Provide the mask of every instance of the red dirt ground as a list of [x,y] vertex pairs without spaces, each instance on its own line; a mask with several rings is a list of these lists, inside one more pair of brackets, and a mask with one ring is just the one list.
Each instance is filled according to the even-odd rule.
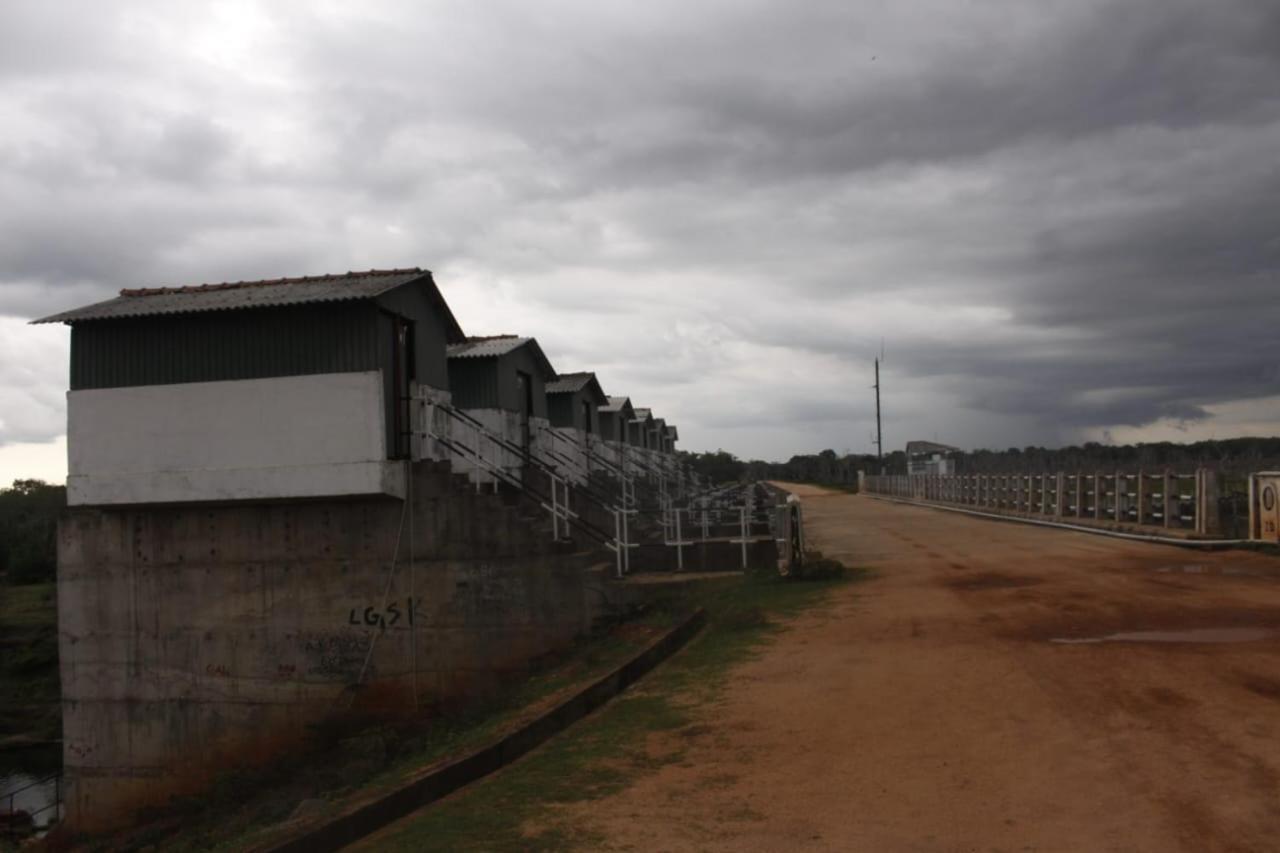
[[1280,560],[1241,551],[1207,553],[985,520],[796,485],[803,496],[810,544],[851,565],[873,568],[878,578],[838,589],[828,604],[806,613],[758,659],[735,670],[722,702],[706,710],[683,762],[663,768],[615,796],[574,807],[574,819],[603,832],[614,849],[760,851],[1259,851],[1280,849],[1280,636],[1236,643],[1121,642],[1060,644],[1051,640],[1094,638],[1121,632],[1237,628],[1280,629]]

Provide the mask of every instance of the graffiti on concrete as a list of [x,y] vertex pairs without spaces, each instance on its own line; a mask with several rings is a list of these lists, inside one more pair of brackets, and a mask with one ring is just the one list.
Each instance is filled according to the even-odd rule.
[[381,608],[374,606],[367,606],[362,609],[358,608],[350,608],[348,615],[347,624],[355,626],[376,627],[382,630],[395,626],[403,619],[406,625],[410,626],[414,624],[416,601],[410,597],[405,600],[403,604],[394,601],[387,604],[385,608]]
[[350,633],[314,634],[303,641],[303,652],[309,662],[307,674],[327,678],[354,678],[359,676],[372,641],[370,635]]

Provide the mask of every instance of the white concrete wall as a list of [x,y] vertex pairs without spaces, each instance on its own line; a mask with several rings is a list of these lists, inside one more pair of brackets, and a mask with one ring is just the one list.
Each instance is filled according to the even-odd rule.
[[595,437],[582,430],[572,427],[549,427],[564,440],[551,440],[548,446],[556,454],[557,467],[568,480],[576,485],[585,485],[588,480],[591,468],[587,451],[589,438]]
[[[494,444],[488,437],[477,437],[475,429],[460,424],[457,420],[451,422],[451,440],[472,448],[478,447],[480,452],[488,462],[499,466],[511,476],[520,478],[524,460],[519,453]],[[465,413],[479,422],[489,431],[503,438],[508,443],[519,448],[523,440],[520,415],[515,412],[503,409],[466,409]],[[473,483],[491,484],[494,479],[493,475],[473,461],[470,456],[460,453],[454,453],[450,456],[454,471],[467,474]],[[551,428],[549,420],[534,417],[530,419],[533,452],[545,458],[545,452],[551,440],[544,433]]]
[[414,460],[449,460],[451,456],[450,451],[435,436],[442,436],[448,438],[451,434],[452,419],[442,412],[438,406],[449,406],[451,402],[451,392],[416,383],[411,390],[413,401],[412,419],[413,425],[412,455]]
[[605,462],[617,468],[621,468],[622,452],[622,443],[604,439],[596,435],[590,437],[592,451]]
[[403,464],[386,460],[382,379],[379,371],[364,372],[72,391],[68,393],[68,503],[72,505],[106,505],[386,494],[404,496]]

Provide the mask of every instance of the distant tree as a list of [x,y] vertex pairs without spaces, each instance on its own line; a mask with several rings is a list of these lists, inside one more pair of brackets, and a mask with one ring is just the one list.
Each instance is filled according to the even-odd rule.
[[693,470],[715,484],[734,482],[744,479],[747,466],[734,455],[722,449],[713,452],[695,453],[680,451],[680,459]]

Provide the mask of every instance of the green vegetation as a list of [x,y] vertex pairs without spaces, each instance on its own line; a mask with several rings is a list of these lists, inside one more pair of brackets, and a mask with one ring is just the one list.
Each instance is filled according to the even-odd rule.
[[17,744],[58,740],[61,728],[58,669],[55,578],[56,570],[56,522],[65,505],[65,488],[34,480],[16,480],[10,488],[0,489],[0,746],[8,750]]
[[14,586],[0,585],[0,743],[53,741],[60,737],[59,682],[57,656],[56,594],[52,582]]
[[[1187,443],[1162,442],[1132,445],[1113,445],[1090,442],[1083,445],[1052,448],[1032,446],[1002,450],[979,449],[954,454],[958,474],[979,474],[1030,472],[1135,470],[1143,468],[1155,471],[1168,467],[1185,473],[1203,465],[1230,475],[1243,475],[1253,472],[1280,468],[1280,437],[1255,437]],[[816,454],[796,455],[783,464],[758,461],[742,462],[727,454],[731,462],[740,466],[742,479],[773,479],[829,485],[856,485],[858,469],[875,474],[882,467],[889,474],[906,474],[906,454],[900,450],[887,453],[882,463],[870,454],[839,454],[829,449]]]
[[714,484],[736,482],[744,478],[746,464],[730,453],[721,449],[713,452],[694,453],[683,451],[677,451],[680,461],[685,465]]
[[[210,791],[194,797],[178,799],[144,816],[146,825],[124,837],[103,838],[103,850],[142,850],[153,846],[167,850],[238,849],[258,843],[271,836],[274,827],[300,810],[323,814],[339,809],[342,800],[396,788],[409,776],[443,759],[459,757],[493,740],[534,711],[614,669],[676,623],[678,602],[664,602],[602,629],[564,653],[534,664],[529,674],[498,693],[463,706],[431,709],[422,718],[391,723],[356,717],[311,726],[304,747],[265,766],[239,768],[221,774]],[[92,850],[95,839],[82,839]]]
[[53,582],[56,572],[56,529],[58,517],[66,505],[66,487],[49,485],[41,480],[15,480],[12,487],[0,489],[0,583],[19,584]]
[[[698,604],[708,608],[709,623],[690,645],[622,696],[515,765],[482,782],[419,813],[419,817],[376,839],[377,850],[447,849],[451,850],[530,851],[596,847],[600,841],[562,816],[557,807],[599,798],[624,788],[640,775],[682,759],[681,735],[706,731],[697,712],[721,693],[733,666],[754,657],[779,629],[781,620],[820,600],[835,585],[865,574],[829,571],[832,563],[815,554],[811,561],[826,568],[823,580],[789,583],[766,571],[690,591],[680,605]],[[675,747],[656,757],[648,747],[648,734],[671,732]]]

